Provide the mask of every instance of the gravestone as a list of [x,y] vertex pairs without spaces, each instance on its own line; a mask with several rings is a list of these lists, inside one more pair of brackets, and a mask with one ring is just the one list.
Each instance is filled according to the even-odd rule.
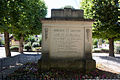
[[95,61],[92,58],[92,53],[91,55],[92,47],[92,28],[93,20],[89,19],[84,19],[83,16],[83,10],[79,10],[67,8],[63,9],[52,9],[51,14],[51,18],[46,18],[42,20],[42,57],[39,61],[40,68],[43,69],[59,68],[62,69],[79,69],[79,70],[88,72],[89,71],[95,69],[96,65]]

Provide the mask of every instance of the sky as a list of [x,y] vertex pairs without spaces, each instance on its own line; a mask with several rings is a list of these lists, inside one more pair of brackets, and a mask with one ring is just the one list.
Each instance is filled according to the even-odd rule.
[[79,9],[80,5],[80,1],[82,0],[44,0],[46,4],[46,5],[48,8],[48,13],[46,17],[51,17],[51,9],[57,9],[63,7],[67,5],[71,5],[72,6],[76,9]]

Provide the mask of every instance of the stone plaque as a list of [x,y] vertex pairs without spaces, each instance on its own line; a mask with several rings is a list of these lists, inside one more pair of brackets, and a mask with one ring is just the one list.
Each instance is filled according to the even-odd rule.
[[51,31],[50,38],[51,36],[50,41],[50,57],[55,58],[72,58],[70,57],[74,58],[72,57],[77,58],[77,57],[79,58],[83,57],[84,51],[84,28],[60,28],[62,27],[58,28],[58,27],[56,28],[51,28]]

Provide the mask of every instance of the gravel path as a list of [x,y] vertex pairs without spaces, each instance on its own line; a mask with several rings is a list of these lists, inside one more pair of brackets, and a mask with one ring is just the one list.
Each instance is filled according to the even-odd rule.
[[108,53],[93,53],[93,59],[96,60],[97,65],[101,65],[98,67],[101,68],[104,70],[115,73],[120,74],[120,54],[115,54],[115,59],[114,57],[110,57]]

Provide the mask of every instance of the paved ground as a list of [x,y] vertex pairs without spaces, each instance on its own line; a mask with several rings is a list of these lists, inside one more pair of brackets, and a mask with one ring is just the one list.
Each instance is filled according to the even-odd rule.
[[36,62],[36,64],[39,59],[40,59],[41,55],[42,54],[35,54],[37,53],[31,54],[33,53],[27,54],[29,53],[25,54],[21,54],[14,56],[13,56],[9,58],[1,58],[0,61],[0,80],[4,80],[2,79],[4,78],[8,75],[12,73],[17,69],[24,64],[28,63],[29,62]]
[[[4,47],[0,47],[0,58],[5,58],[6,57],[5,52],[5,48]],[[42,54],[39,52],[24,52],[24,54]],[[11,56],[19,55],[21,53],[15,52],[11,52]]]
[[41,54],[40,52],[24,52],[24,54],[20,54],[19,52],[11,52],[11,56],[13,57],[7,58],[5,56],[5,48],[4,47],[0,47],[0,80],[1,80],[9,74],[13,72],[13,71],[17,69],[24,64],[28,62],[37,62],[38,60],[39,58],[40,60]]
[[0,47],[0,58],[5,57],[5,51],[4,47]]
[[114,58],[115,57],[110,57],[108,53],[93,53],[93,59],[96,60],[97,66],[98,68],[102,68],[104,70],[115,73],[120,74],[120,54],[115,54],[116,57]]

